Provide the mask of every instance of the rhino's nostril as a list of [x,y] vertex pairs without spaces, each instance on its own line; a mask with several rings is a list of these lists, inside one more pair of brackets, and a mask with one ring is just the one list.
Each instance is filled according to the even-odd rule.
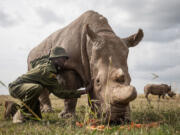
[[99,85],[100,85],[100,79],[98,79],[100,78],[96,79],[96,84]]

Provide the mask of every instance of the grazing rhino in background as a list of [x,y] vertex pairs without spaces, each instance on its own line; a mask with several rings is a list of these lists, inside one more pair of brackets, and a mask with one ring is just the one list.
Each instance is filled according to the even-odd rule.
[[149,100],[148,97],[149,94],[156,95],[160,96],[159,97],[159,101],[160,99],[161,95],[162,96],[164,100],[165,95],[167,94],[171,97],[172,96],[173,97],[175,93],[171,91],[171,86],[169,86],[166,84],[147,84],[144,88],[145,98],[146,96],[147,100]]
[[[53,47],[58,46],[63,47],[67,52],[69,56],[68,60],[65,64],[65,70],[61,73],[61,77],[59,77],[60,83],[63,82],[64,89],[76,89],[92,84],[93,87],[89,93],[90,98],[92,102],[90,105],[92,110],[97,112],[100,116],[106,116],[105,118],[113,122],[119,122],[131,119],[130,118],[130,110],[129,103],[136,98],[137,94],[136,90],[134,86],[130,85],[131,79],[128,70],[127,60],[129,51],[129,47],[134,47],[142,40],[143,36],[143,32],[140,28],[137,33],[126,38],[119,38],[114,32],[108,23],[107,19],[101,15],[96,12],[92,11],[87,11],[74,21],[70,24],[63,28],[57,31],[52,34],[30,52],[28,58],[28,65],[29,71],[31,68],[31,62],[35,59],[43,57],[48,56],[50,52]],[[63,112],[61,112],[61,116],[64,116],[69,113],[72,114],[75,112],[75,107],[78,99],[66,99],[64,103],[65,103],[65,108]],[[50,103],[47,91],[46,90],[45,96],[41,96],[40,100],[44,99]]]

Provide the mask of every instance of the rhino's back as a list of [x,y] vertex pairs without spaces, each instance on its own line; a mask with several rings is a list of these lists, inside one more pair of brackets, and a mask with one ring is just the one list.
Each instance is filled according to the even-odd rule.
[[156,95],[162,94],[166,92],[166,86],[163,84],[147,84],[144,88],[144,92],[146,93],[150,93]]
[[[42,57],[47,56],[49,55],[52,48],[56,46],[60,46],[66,49],[66,51],[68,51],[66,47],[67,47],[69,41],[71,41],[71,45],[70,43],[69,45],[75,48],[79,48],[74,46],[80,45],[79,44],[80,38],[80,30],[79,26],[78,26],[74,24],[74,28],[73,25],[73,23],[77,23],[77,21],[75,22],[74,20],[74,22],[70,24],[62,29],[58,30],[50,35],[39,44],[31,50],[28,56],[28,60],[27,61],[28,65],[28,69],[32,68],[29,66],[31,65],[30,62],[31,62]],[[76,43],[75,45],[73,44]]]
[[[112,30],[112,29],[109,25],[106,18],[96,12],[92,11],[87,11],[78,18],[68,25],[62,29],[59,30],[53,33],[48,37],[41,43],[30,51],[28,58],[28,69],[30,69],[30,62],[36,59],[40,58],[44,56],[49,55],[51,48],[53,48],[55,46],[59,46],[64,47],[70,57],[70,59],[69,64],[70,62],[73,66],[76,62],[78,66],[79,64],[80,66],[80,60],[81,56],[80,49],[81,40],[82,32],[82,28],[84,24],[89,24],[95,33],[96,32],[106,29]],[[73,64],[71,63],[74,62]]]

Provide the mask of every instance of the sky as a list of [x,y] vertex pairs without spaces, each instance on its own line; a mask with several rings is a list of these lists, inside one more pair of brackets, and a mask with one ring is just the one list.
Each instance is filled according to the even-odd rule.
[[[94,10],[106,17],[109,23],[116,34],[117,35],[122,38],[126,37],[137,32],[139,28],[142,28],[144,32],[144,37],[138,46],[131,48],[129,53],[128,62],[129,71],[132,80],[131,84],[135,86],[139,94],[143,93],[144,86],[148,83],[166,83],[172,86],[173,91],[180,92],[180,7],[180,0],[147,0],[149,1],[141,0],[87,0],[45,0],[14,0],[16,1],[8,0],[0,0],[0,76],[0,81],[4,82],[7,85],[19,76],[27,71],[27,56],[31,49],[39,44],[43,40],[53,32],[66,26],[83,13],[88,10]],[[0,85],[0,94],[8,94],[8,89]],[[154,79],[152,74],[156,74],[160,77]]]

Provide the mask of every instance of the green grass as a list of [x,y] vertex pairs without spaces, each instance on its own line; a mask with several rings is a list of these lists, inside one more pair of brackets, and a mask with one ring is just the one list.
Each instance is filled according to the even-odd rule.
[[170,100],[165,99],[158,102],[158,98],[150,96],[151,100],[152,100],[150,106],[144,97],[145,96],[139,96],[136,100],[131,103],[131,115],[133,122],[137,123],[141,123],[162,122],[158,127],[150,128],[134,128],[128,131],[128,128],[120,129],[120,125],[116,126],[110,126],[110,129],[106,129],[103,131],[92,130],[86,129],[86,126],[80,128],[75,125],[77,121],[84,123],[84,119],[88,119],[89,109],[87,103],[87,97],[83,96],[78,102],[77,109],[76,107],[77,113],[76,111],[77,116],[76,118],[64,119],[59,119],[58,114],[63,108],[63,101],[51,95],[52,103],[53,107],[55,111],[54,113],[43,113],[43,120],[38,122],[31,121],[21,124],[13,124],[11,120],[4,120],[3,117],[4,108],[3,105],[4,100],[10,99],[11,100],[15,100],[7,96],[0,96],[0,135],[72,135],[70,134],[77,135],[85,134],[100,135],[180,135],[180,96],[178,96],[174,99],[168,99]]

